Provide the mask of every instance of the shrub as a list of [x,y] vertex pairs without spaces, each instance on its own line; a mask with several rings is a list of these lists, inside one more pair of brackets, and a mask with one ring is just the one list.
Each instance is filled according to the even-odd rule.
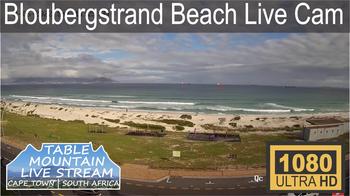
[[109,122],[115,123],[119,123],[121,121],[118,119],[113,119],[105,118],[103,119]]
[[179,117],[182,119],[192,119],[192,116],[187,114],[184,114]]
[[299,117],[295,116],[291,116],[288,118],[292,119],[299,120]]
[[194,125],[195,124],[190,121],[183,120],[169,119],[163,119],[161,120],[153,120],[155,121],[164,123],[169,124],[171,124],[183,126],[193,127]]
[[41,117],[37,114],[29,113],[31,114],[27,114],[27,116],[34,117]]
[[86,123],[82,120],[70,120],[69,122],[77,123],[81,123],[85,124]]
[[176,125],[175,128],[176,131],[183,131],[185,128],[182,126]]
[[220,125],[224,123],[226,120],[226,118],[218,118],[219,122]]
[[242,118],[240,116],[236,116],[232,119],[235,120],[240,120]]
[[237,123],[229,123],[229,125],[233,127],[237,127]]

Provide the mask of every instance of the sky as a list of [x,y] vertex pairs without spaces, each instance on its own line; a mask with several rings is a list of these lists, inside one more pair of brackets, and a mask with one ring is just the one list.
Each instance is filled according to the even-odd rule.
[[233,33],[176,33],[106,33],[55,33],[37,34],[20,33],[16,34],[1,34],[2,53],[1,79],[7,79],[37,77],[56,77],[83,78],[106,77],[122,83],[193,83],[206,84],[211,83],[260,85],[345,87],[349,87],[349,34],[336,33],[332,34],[326,33]]

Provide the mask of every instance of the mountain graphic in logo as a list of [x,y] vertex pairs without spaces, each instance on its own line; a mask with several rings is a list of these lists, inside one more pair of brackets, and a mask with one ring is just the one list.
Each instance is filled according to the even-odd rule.
[[105,189],[120,190],[120,167],[110,159],[102,145],[96,150],[93,149],[92,143],[43,143],[40,150],[38,150],[30,144],[10,163],[6,167],[6,181],[7,189],[62,189],[81,189],[88,190]]

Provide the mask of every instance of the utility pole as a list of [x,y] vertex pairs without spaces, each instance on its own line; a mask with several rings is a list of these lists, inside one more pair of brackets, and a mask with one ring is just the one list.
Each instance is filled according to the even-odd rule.
[[5,134],[4,126],[6,123],[4,120],[5,111],[6,107],[6,103],[5,102],[4,108],[1,109],[1,113],[0,126],[0,132],[1,132],[0,136],[3,137]]

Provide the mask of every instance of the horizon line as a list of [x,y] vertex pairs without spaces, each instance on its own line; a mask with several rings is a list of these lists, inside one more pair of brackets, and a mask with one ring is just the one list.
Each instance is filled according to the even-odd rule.
[[240,84],[220,83],[197,83],[185,82],[175,83],[168,82],[170,83],[165,83],[159,82],[161,83],[154,82],[156,83],[148,82],[143,82],[145,83],[139,82],[120,82],[116,81],[112,82],[57,82],[41,83],[43,82],[23,83],[19,82],[9,83],[5,82],[5,83],[1,80],[0,80],[1,85],[54,85],[75,84],[80,84],[84,85],[93,84],[141,84],[168,85],[202,85],[223,86],[252,86],[271,87],[275,87],[296,88],[328,88],[341,89],[345,89],[349,90],[349,86],[347,87],[324,86],[308,86],[288,85],[279,85],[259,84]]

